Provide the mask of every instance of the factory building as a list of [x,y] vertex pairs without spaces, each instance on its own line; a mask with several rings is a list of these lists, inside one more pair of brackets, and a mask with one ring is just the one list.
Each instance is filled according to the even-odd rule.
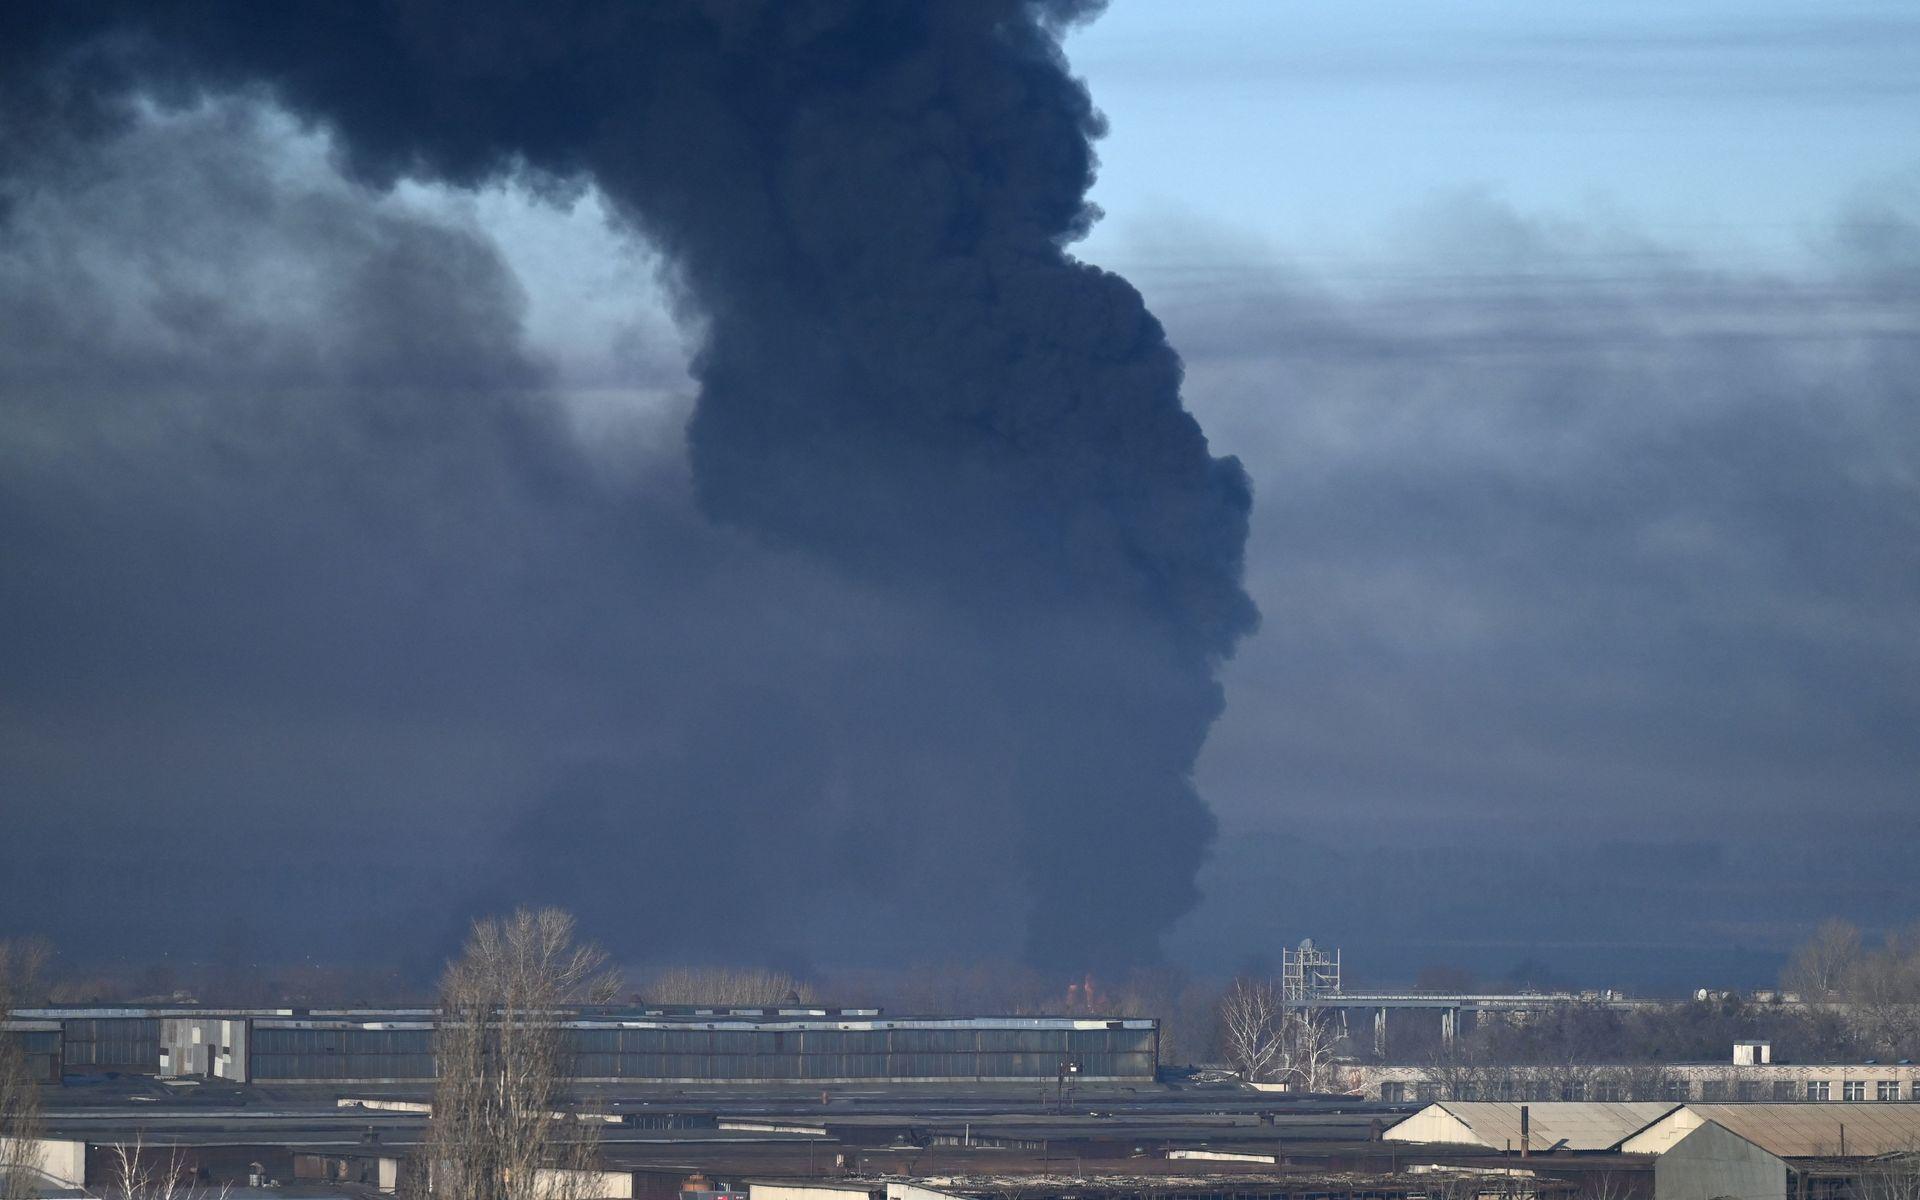
[[[874,1008],[665,1006],[582,1006],[566,1010],[567,1052],[578,1082],[644,1082],[1059,1081],[1153,1081],[1158,1067],[1158,1021],[1148,1019],[1033,1017],[887,1018]],[[431,1009],[338,1010],[161,1008],[43,1008],[15,1011],[6,1034],[24,1043],[37,1078],[56,1083],[63,1075],[102,1072],[219,1079],[242,1083],[430,1083],[435,1076]]]
[[[210,1069],[204,1050],[192,1050],[190,1041],[182,1045],[163,1072],[162,1024],[169,1019],[244,1021],[254,1019],[335,1019],[360,1022],[430,1022],[435,1012],[425,1008],[333,1009],[95,1006],[14,1009],[9,1025],[56,1031],[57,1050],[52,1052],[51,1075],[103,1073],[196,1075],[225,1078],[224,1073]],[[768,1019],[778,1017],[878,1017],[879,1009],[761,1006],[646,1005],[581,1007],[575,1010],[580,1016],[641,1017],[694,1021],[709,1019]],[[231,1047],[232,1041],[216,1040],[200,1044]],[[36,1042],[42,1055],[49,1053],[43,1042]]]
[[[129,1074],[155,1074],[161,1059],[162,1023],[169,1018],[292,1016],[300,1009],[243,1009],[221,1010],[196,1007],[99,1006],[14,1009],[14,1019],[53,1027],[58,1033],[61,1071],[70,1074],[114,1073]],[[366,1019],[376,1015],[420,1019],[432,1014],[426,1009],[354,1010],[353,1015]],[[335,1010],[314,1010],[316,1015],[331,1015]]]
[[[1054,1081],[1065,1073],[1084,1081],[1153,1081],[1157,1066],[1158,1023],[1148,1019],[1004,1018],[717,1018],[710,1020],[675,1018],[564,1021],[571,1075],[577,1082],[777,1082],[838,1083],[864,1081],[959,1082],[1014,1080]],[[435,1078],[432,1021],[224,1017],[168,1018],[162,1022],[161,1074],[257,1083],[422,1083]]]
[[22,1059],[26,1076],[36,1082],[58,1083],[62,1076],[62,1045],[60,1025],[56,1022],[27,1020],[0,1020],[0,1038],[12,1043]]

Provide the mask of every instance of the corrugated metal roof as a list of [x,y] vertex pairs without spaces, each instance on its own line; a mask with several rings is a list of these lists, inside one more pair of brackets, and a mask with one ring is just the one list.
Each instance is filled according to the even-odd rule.
[[1431,1106],[1454,1116],[1484,1144],[1496,1150],[1521,1148],[1521,1108],[1529,1109],[1531,1148],[1538,1153],[1556,1146],[1572,1150],[1606,1150],[1675,1109],[1677,1104],[1661,1102],[1530,1102],[1526,1104],[1503,1102],[1443,1102]]
[[1631,1150],[1633,1142],[1656,1142],[1663,1131],[1651,1126],[1711,1121],[1781,1157],[1868,1157],[1920,1149],[1920,1104],[1893,1102],[1841,1103],[1775,1103],[1693,1104],[1654,1123],[1621,1148]]

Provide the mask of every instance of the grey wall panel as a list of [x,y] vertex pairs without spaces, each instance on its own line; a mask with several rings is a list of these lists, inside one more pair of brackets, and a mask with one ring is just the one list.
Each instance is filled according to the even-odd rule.
[[[644,1080],[1015,1079],[1052,1080],[1066,1061],[1076,1062],[1085,1077],[1151,1079],[1154,1071],[1152,1030],[965,1026],[863,1029],[645,1029],[578,1027],[569,1029],[566,1054],[569,1072],[583,1078]],[[431,1030],[255,1026],[252,1046],[255,1078],[331,1080],[432,1078]]]

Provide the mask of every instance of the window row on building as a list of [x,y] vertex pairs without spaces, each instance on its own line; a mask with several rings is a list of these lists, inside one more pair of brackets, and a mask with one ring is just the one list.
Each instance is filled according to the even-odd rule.
[[1920,1101],[1920,1077],[1908,1080],[1890,1079],[1817,1079],[1703,1080],[1671,1079],[1637,1082],[1519,1079],[1490,1082],[1384,1081],[1379,1084],[1379,1100],[1388,1103],[1458,1101],[1539,1102],[1567,1101],[1626,1102],[1732,1102],[1868,1102]]

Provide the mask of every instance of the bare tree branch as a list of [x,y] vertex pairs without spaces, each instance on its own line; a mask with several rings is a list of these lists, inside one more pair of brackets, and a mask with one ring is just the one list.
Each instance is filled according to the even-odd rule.
[[598,1164],[598,1134],[592,1123],[571,1119],[562,1110],[561,1082],[570,1074],[563,1007],[618,995],[619,980],[605,971],[606,956],[594,946],[574,944],[574,918],[559,909],[521,909],[506,918],[476,921],[462,956],[450,964],[442,983],[441,1011],[435,1041],[439,1076],[422,1171],[414,1172],[434,1200],[586,1200],[604,1191]]

